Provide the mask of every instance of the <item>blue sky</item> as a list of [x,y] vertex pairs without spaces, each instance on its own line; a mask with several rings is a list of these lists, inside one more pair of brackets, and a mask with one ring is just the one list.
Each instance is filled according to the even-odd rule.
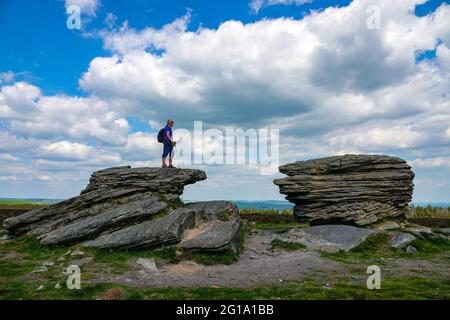
[[[406,158],[417,172],[415,201],[450,201],[447,191],[450,185],[450,115],[449,94],[450,46],[449,1],[404,0],[401,4],[383,0],[361,0],[306,1],[298,0],[197,1],[47,0],[38,1],[4,0],[0,3],[0,156],[0,197],[39,197],[62,198],[77,194],[93,170],[112,165],[158,165],[159,145],[154,142],[154,133],[167,117],[175,117],[178,125],[189,129],[194,120],[202,120],[210,127],[232,126],[246,128],[277,127],[281,129],[280,153],[281,163],[344,153],[382,153]],[[244,166],[203,166],[209,175],[208,182],[187,188],[188,198],[233,199],[281,199],[271,180],[279,176],[260,176],[257,171]],[[82,9],[82,30],[68,30],[66,6],[77,3]],[[367,8],[374,5],[381,9],[381,29],[373,31],[366,28]]]

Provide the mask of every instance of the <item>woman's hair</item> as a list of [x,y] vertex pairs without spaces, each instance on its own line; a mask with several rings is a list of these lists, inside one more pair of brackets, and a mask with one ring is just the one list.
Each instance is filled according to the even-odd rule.
[[175,121],[169,118],[167,121],[167,125],[172,122],[173,122]]

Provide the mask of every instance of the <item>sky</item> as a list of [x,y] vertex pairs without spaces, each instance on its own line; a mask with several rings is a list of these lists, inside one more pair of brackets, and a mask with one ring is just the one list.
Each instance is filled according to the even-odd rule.
[[[195,121],[202,121],[205,128],[280,129],[280,164],[334,155],[367,153],[397,156],[407,160],[416,174],[414,200],[427,202],[449,201],[450,175],[450,1],[400,0],[231,0],[227,1],[183,0],[176,1],[72,0],[0,0],[0,197],[16,197],[65,198],[77,195],[84,187],[93,171],[112,166],[129,165],[135,167],[160,165],[161,146],[156,140],[156,134],[169,117],[175,119],[175,127],[191,130]],[[259,200],[283,199],[272,181],[283,174],[261,175],[257,165],[193,165],[178,163],[182,168],[195,167],[206,171],[208,180],[186,187],[184,197],[191,200],[210,199]],[[66,10],[75,4],[81,11],[80,29],[69,29],[67,22],[72,17]],[[205,141],[204,148],[212,148],[215,142]]]

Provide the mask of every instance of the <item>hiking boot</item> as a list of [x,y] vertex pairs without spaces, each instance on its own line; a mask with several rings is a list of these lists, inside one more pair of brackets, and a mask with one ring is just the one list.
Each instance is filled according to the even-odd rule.
[[164,164],[163,163],[162,168],[167,168],[167,166],[168,165]]

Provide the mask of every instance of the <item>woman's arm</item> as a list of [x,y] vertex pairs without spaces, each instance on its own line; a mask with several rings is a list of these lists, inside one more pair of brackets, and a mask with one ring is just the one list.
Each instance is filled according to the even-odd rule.
[[166,131],[166,136],[169,141],[174,145],[176,145],[176,144],[175,140],[174,142],[171,136],[170,135],[169,131]]

